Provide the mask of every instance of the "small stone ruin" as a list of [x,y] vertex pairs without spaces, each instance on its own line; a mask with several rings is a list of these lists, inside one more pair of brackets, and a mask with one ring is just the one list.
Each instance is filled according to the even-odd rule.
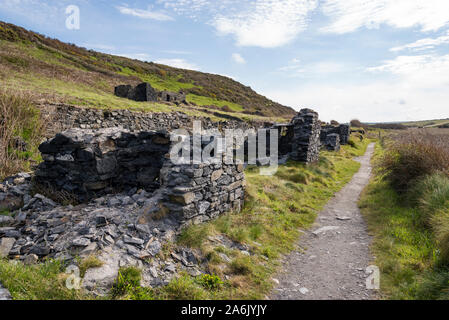
[[339,135],[339,144],[344,145],[348,144],[348,143],[350,136],[350,127],[351,126],[342,124],[343,125],[335,126],[330,125],[324,126],[322,127],[320,137],[321,144],[323,145],[330,150],[335,150],[335,146],[330,145],[329,147],[328,142],[329,141],[333,141],[334,144],[336,139],[332,138],[327,138],[328,135],[335,134]]
[[186,93],[180,92],[160,91],[160,92],[155,89],[148,83],[145,82],[133,87],[130,85],[122,85],[115,87],[114,92],[116,96],[140,102],[155,102],[159,101],[170,102],[178,104],[182,103],[186,103]]
[[340,135],[336,134],[328,134],[326,137],[325,144],[324,144],[327,150],[332,151],[339,151],[340,149]]
[[140,102],[149,101],[156,102],[158,98],[158,94],[156,90],[148,83],[142,83],[133,88],[131,85],[122,85],[115,87],[115,94],[116,96]]

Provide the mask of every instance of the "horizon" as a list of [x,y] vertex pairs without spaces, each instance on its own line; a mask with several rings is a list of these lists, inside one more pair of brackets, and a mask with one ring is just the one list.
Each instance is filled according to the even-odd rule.
[[[356,118],[363,122],[404,122],[448,118],[449,82],[449,3],[441,1],[398,1],[393,4],[384,0],[374,0],[361,4],[357,1],[327,0],[282,1],[260,0],[242,3],[234,0],[219,1],[197,0],[113,1],[51,1],[21,0],[13,1],[0,0],[0,19],[57,39],[100,52],[226,76],[240,82],[272,100],[299,110],[304,107],[315,109],[324,121],[336,120],[343,123]],[[66,9],[70,4],[80,7],[80,29],[66,29]]]

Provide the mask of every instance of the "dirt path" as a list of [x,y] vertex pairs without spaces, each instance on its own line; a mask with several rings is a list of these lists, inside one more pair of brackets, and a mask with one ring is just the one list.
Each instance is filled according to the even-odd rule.
[[357,299],[376,299],[376,293],[366,288],[366,279],[369,275],[364,272],[373,260],[369,247],[371,239],[368,234],[357,204],[361,191],[368,184],[371,172],[370,160],[374,150],[374,144],[370,144],[365,155],[356,159],[362,164],[359,172],[355,174],[353,178],[325,207],[319,215],[313,227],[301,237],[298,251],[294,252],[283,261],[284,268],[279,276],[274,281],[279,283],[271,295],[270,299],[281,300],[289,299],[296,300],[314,300],[329,299],[336,300]]

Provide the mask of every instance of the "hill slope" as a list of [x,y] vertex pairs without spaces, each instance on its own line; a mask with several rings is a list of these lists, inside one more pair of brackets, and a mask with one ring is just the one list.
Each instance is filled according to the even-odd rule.
[[[36,97],[40,97],[61,102],[111,108],[127,106],[132,107],[142,107],[135,103],[113,96],[113,87],[119,84],[136,84],[143,81],[149,82],[155,89],[175,91],[182,90],[187,93],[187,101],[195,106],[224,111],[238,117],[244,117],[245,114],[266,117],[290,118],[296,113],[293,109],[274,102],[238,82],[223,76],[175,68],[150,62],[146,62],[105,54],[82,48],[40,35],[17,26],[0,21],[0,78],[3,87],[19,88],[33,91]],[[146,104],[147,110],[163,111],[161,104],[152,107]]]

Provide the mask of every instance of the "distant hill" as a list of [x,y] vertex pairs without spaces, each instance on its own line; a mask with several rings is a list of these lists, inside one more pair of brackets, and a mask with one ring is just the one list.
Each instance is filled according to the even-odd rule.
[[447,125],[449,125],[449,118],[445,119],[429,120],[417,121],[403,122],[402,124],[408,127],[437,127]]
[[[252,116],[290,119],[296,113],[293,109],[272,101],[236,81],[224,76],[176,68],[150,62],[146,62],[97,52],[59,41],[8,23],[0,22],[0,78],[2,86],[31,91],[36,97],[74,104],[111,108],[128,106],[138,108],[142,106],[130,101],[113,96],[114,86],[121,84],[136,84],[143,81],[148,82],[158,90],[183,91],[187,93],[187,100],[190,104],[206,111],[212,110],[219,111],[238,117]],[[158,111],[165,110],[161,104],[153,107],[145,103],[145,109]]]

